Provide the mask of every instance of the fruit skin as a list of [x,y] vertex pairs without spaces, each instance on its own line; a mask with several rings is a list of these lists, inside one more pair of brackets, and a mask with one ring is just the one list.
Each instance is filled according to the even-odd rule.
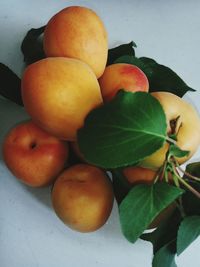
[[64,171],[58,178],[55,183],[52,192],[52,202],[56,213],[61,220],[67,225],[71,228],[77,231],[82,232],[91,232],[96,230],[102,226],[107,220],[111,212],[113,204],[113,192],[112,185],[110,180],[104,172],[100,169],[96,167],[90,165],[84,164],[77,164]]
[[147,78],[143,71],[136,66],[130,64],[122,63],[118,63],[107,66],[102,76],[100,77],[99,82],[102,94],[104,101],[110,101],[116,94],[120,89],[124,89],[124,90],[133,92],[140,91],[148,92],[149,88],[149,83]]
[[86,116],[90,111],[102,103],[102,98],[98,82],[93,72],[88,65],[78,60],[59,57],[61,58],[47,58],[36,62],[28,66],[25,71],[22,78],[22,97],[25,108],[35,122],[42,128],[51,134],[56,136],[61,139],[70,140],[75,140],[76,136],[77,130],[82,127]]
[[127,167],[123,169],[123,173],[126,178],[127,179],[129,183],[134,184],[139,184],[143,183],[148,184],[152,184],[154,180],[156,177],[157,173],[153,170],[147,168],[137,167]]
[[4,160],[7,166],[14,175],[20,180],[26,184],[30,186],[37,187],[46,186],[52,183],[64,168],[68,158],[68,146],[66,142],[61,141],[55,137],[50,135],[44,131],[31,121],[27,121],[19,124],[10,130],[6,136],[3,143],[3,154]]
[[103,23],[96,13],[90,9],[85,7],[75,6],[65,8],[58,13],[53,16],[47,24],[44,33],[44,50],[47,57],[55,57],[61,56],[79,59],[86,63],[91,67],[98,78],[102,75],[106,65],[108,50],[108,46],[107,33]]
[[[197,112],[192,105],[187,102],[181,98],[171,93],[167,92],[155,92],[151,94],[161,103],[161,104],[165,112],[167,120],[167,132],[170,133],[171,131],[170,124],[170,120],[176,119],[179,115],[180,117],[178,121],[175,133],[177,134],[177,146],[184,150],[190,151],[189,155],[181,158],[177,158],[180,165],[185,162],[192,157],[197,150],[200,143],[200,118]],[[144,159],[140,165],[143,167],[151,168],[156,170],[162,165],[165,159],[165,156],[169,146],[168,143],[165,143],[164,146],[150,156]]]

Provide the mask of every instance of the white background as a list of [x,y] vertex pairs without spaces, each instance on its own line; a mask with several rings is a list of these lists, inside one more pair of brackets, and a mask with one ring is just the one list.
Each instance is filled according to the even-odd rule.
[[[159,62],[172,68],[192,87],[198,89],[196,93],[187,94],[186,98],[198,108],[199,103],[200,65],[200,2],[196,0],[190,1],[183,0],[177,1],[151,1],[137,0],[127,1],[111,0],[87,1],[37,0],[33,1],[21,0],[1,0],[0,5],[0,61],[6,64],[20,76],[24,67],[22,55],[20,51],[20,44],[27,31],[32,27],[39,27],[45,24],[53,14],[65,7],[71,5],[82,5],[92,8],[100,15],[104,22],[108,32],[110,47],[133,40],[137,43],[136,55],[152,57]],[[106,225],[96,232],[88,234],[81,234],[68,229],[56,216],[51,208],[50,189],[32,189],[25,186],[15,179],[6,168],[0,154],[0,267],[61,267],[66,266],[81,267],[151,267],[152,249],[151,244],[140,240],[134,244],[130,244],[122,235],[120,229],[116,204]],[[23,109],[8,101],[0,99],[0,143],[10,127],[27,117]],[[197,239],[177,260],[178,267],[200,267],[200,239]],[[192,160],[200,160],[199,151]]]

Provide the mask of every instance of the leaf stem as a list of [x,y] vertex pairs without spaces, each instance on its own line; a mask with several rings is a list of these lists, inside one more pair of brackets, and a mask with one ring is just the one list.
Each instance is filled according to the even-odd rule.
[[175,162],[176,166],[179,170],[180,171],[188,177],[194,180],[199,181],[200,181],[200,178],[189,173],[181,168],[181,167],[175,159]]
[[171,139],[168,135],[166,138],[166,141],[170,143],[171,144],[172,144],[176,145],[177,143],[177,141],[172,138]]
[[190,185],[182,178],[178,175],[175,174],[177,179],[178,179],[180,183],[181,183],[189,190],[197,197],[200,198],[200,193]]

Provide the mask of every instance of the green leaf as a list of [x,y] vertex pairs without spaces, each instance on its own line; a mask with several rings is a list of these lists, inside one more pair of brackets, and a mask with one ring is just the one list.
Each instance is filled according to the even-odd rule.
[[164,183],[157,183],[151,186],[145,185],[139,185],[130,190],[128,194],[121,203],[119,207],[120,219],[122,231],[126,238],[131,242],[135,242],[138,238],[149,225],[158,214],[184,192],[182,189],[173,186],[167,185],[169,184],[162,182]]
[[195,90],[188,86],[174,71],[167,67],[163,65],[159,64],[154,60],[150,58],[145,57],[137,58],[133,56],[122,56],[115,61],[115,63],[127,63],[135,65],[139,67],[146,75],[149,81],[149,91],[151,92],[162,91],[170,92],[177,95],[181,97],[188,91],[195,91]]
[[22,42],[21,46],[21,50],[24,56],[24,60],[26,64],[30,64],[35,62],[45,57],[45,53],[44,55],[42,40],[41,42],[40,37],[43,33],[45,28],[45,26],[43,26],[41,27],[36,29],[32,28],[32,29],[28,31],[25,37]]
[[174,144],[170,144],[169,153],[170,156],[178,157],[179,158],[187,156],[189,153],[189,151],[183,150],[181,150],[178,146]]
[[158,251],[154,256],[152,264],[152,267],[177,267],[177,266],[175,262],[175,253],[174,251],[175,241],[172,241],[164,246],[159,250]]
[[[200,162],[195,162],[188,164],[186,167],[186,172],[189,173],[194,176],[200,177]],[[183,177],[186,178],[186,176]]]
[[19,77],[11,70],[5,65],[4,64],[0,63],[0,94],[4,97],[14,102],[19,105],[23,106],[22,98],[21,93],[21,81]]
[[146,64],[139,58],[136,57],[131,55],[126,55],[119,57],[113,62],[116,63],[125,63],[134,65],[138,67],[147,75],[146,73],[149,71],[150,73],[150,70],[148,70],[148,64]]
[[113,64],[116,59],[121,56],[126,55],[133,55],[134,57],[135,53],[134,48],[132,47],[136,47],[136,45],[133,41],[129,42],[131,43],[123,44],[114,48],[109,49],[108,54],[107,65]]
[[92,111],[85,120],[85,124],[83,128],[78,131],[78,141],[81,152],[87,161],[95,165],[108,169],[117,168],[129,165],[133,165],[139,161],[150,155],[161,147],[162,147],[166,139],[166,131],[167,127],[165,114],[162,107],[157,99],[147,93],[141,92],[132,93],[123,91],[121,90],[113,100]]
[[200,216],[189,216],[191,217],[186,217],[182,222],[179,228],[177,242],[177,255],[179,255],[195,240],[200,234]]
[[[200,199],[195,196],[191,191],[188,190],[183,194],[182,199],[183,205],[186,215],[190,216],[195,215],[200,215]],[[188,164],[186,167],[186,172],[189,173],[194,176],[199,177],[200,177],[200,162],[196,162],[194,163]],[[194,188],[198,191],[200,191],[200,182],[199,182],[192,180],[185,175],[184,174],[183,178],[188,180],[189,179],[188,183]]]

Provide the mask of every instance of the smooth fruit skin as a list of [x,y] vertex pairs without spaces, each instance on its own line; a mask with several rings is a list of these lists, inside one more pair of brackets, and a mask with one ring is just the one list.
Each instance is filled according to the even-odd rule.
[[52,183],[64,168],[68,158],[68,147],[67,143],[60,140],[50,135],[36,125],[32,121],[28,121],[19,124],[15,127],[10,130],[4,140],[3,145],[3,154],[4,160],[7,166],[14,175],[20,180],[26,184],[30,186],[37,187],[46,186]]
[[[166,115],[167,121],[167,132],[170,133],[171,131],[170,125],[170,121],[177,118],[179,116],[175,133],[177,134],[177,146],[184,150],[190,151],[189,155],[181,158],[177,158],[180,165],[185,162],[192,157],[197,150],[200,144],[200,118],[197,112],[192,105],[187,102],[181,98],[171,93],[167,92],[155,92],[151,94],[161,103],[163,108]],[[162,166],[169,146],[166,142],[165,145],[157,151],[150,156],[145,159],[140,165],[148,168],[157,169]]]
[[112,185],[110,180],[104,172],[100,169],[96,167],[90,165],[84,164],[77,164],[64,171],[58,178],[55,183],[52,192],[52,202],[56,213],[61,220],[67,225],[71,228],[77,231],[82,232],[91,232],[96,230],[100,228],[107,220],[111,212],[113,204],[113,192]]
[[153,170],[147,168],[137,167],[125,167],[123,171],[124,176],[125,176],[129,183],[134,184],[139,184],[143,183],[148,184],[152,184],[154,180],[156,177],[157,173]]
[[44,50],[47,57],[57,57],[61,56],[79,59],[87,64],[91,67],[98,78],[102,75],[106,65],[108,50],[108,45],[107,34],[106,30],[102,21],[96,13],[90,9],[85,7],[75,6],[65,8],[51,18],[46,27],[44,33]]
[[102,76],[100,77],[99,82],[102,94],[104,101],[110,101],[116,94],[120,89],[123,89],[127,91],[133,92],[140,91],[148,92],[149,88],[149,83],[147,78],[143,71],[136,66],[130,64],[122,63],[115,63],[117,64],[113,64],[106,67],[104,72]]
[[102,104],[102,98],[98,82],[95,75],[88,65],[79,60],[59,57],[61,58],[47,58],[36,62],[28,66],[25,71],[22,78],[22,97],[25,108],[35,122],[42,128],[51,134],[61,139],[69,140],[71,141],[76,139],[77,130],[83,126],[85,118],[90,111],[101,104]]

